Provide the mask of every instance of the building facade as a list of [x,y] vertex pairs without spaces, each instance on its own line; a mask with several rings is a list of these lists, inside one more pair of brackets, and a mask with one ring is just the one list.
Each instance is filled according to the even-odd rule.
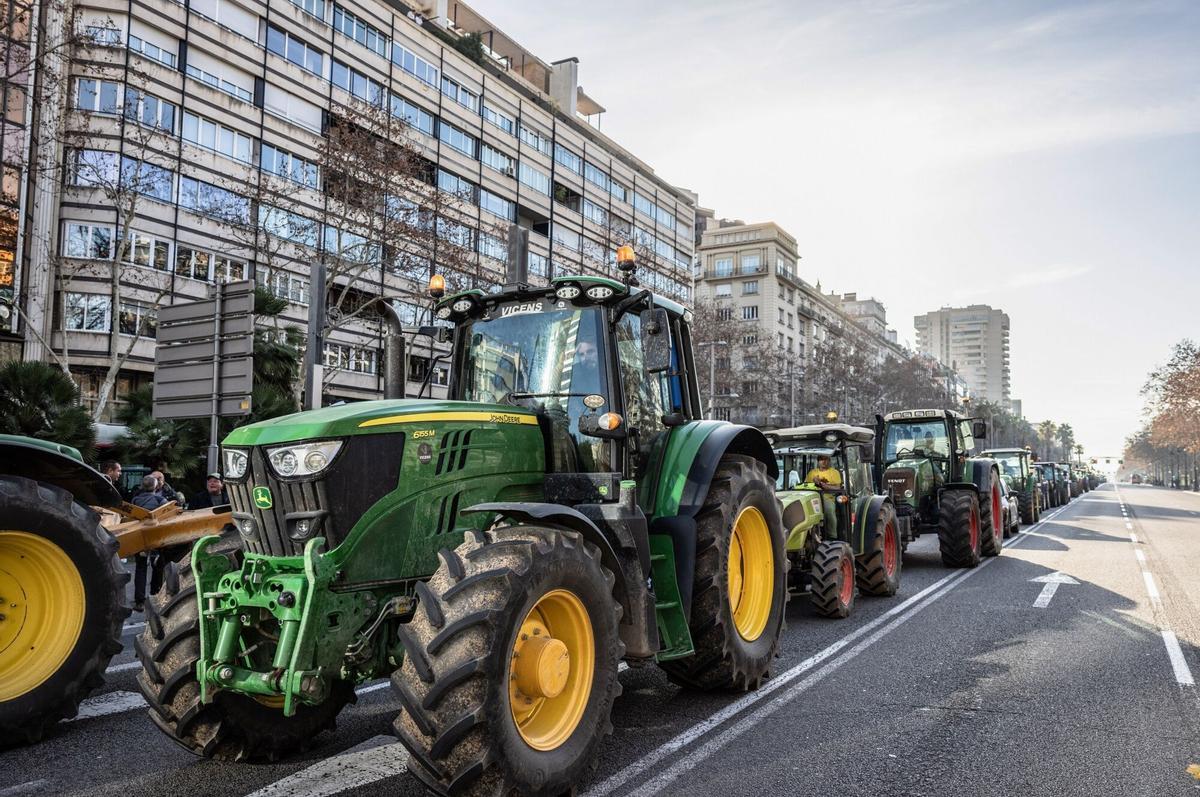
[[[819,420],[815,417],[798,416],[794,407],[807,404],[803,391],[809,387],[804,377],[819,345],[838,339],[861,350],[869,359],[882,363],[888,356],[903,357],[907,353],[888,334],[884,306],[876,300],[857,301],[855,295],[824,294],[819,287],[803,280],[798,273],[799,256],[796,239],[776,223],[753,223],[715,219],[710,212],[700,214],[703,228],[697,249],[695,295],[697,308],[710,307],[725,346],[712,345],[697,352],[698,366],[713,365],[714,388],[710,397],[714,417],[762,426],[779,426]],[[773,378],[786,380],[787,389],[762,398],[762,375],[747,367],[747,359],[756,360],[765,348],[780,354]]]
[[914,318],[918,350],[957,372],[967,384],[973,399],[998,403],[1005,408],[1010,407],[1010,342],[1009,317],[1003,312],[986,305],[973,305],[960,308],[943,308]]
[[[690,302],[695,219],[694,200],[592,125],[605,110],[579,86],[578,61],[544,62],[463,3],[366,0],[150,0],[134,4],[89,0],[81,6],[62,81],[44,80],[36,113],[25,102],[16,135],[5,126],[5,201],[17,222],[13,242],[0,244],[0,292],[10,283],[18,311],[0,335],[26,359],[65,359],[91,402],[115,358],[121,362],[116,400],[153,377],[153,316],[161,305],[203,297],[214,281],[253,278],[289,303],[279,321],[305,327],[314,290],[310,271],[317,258],[330,265],[330,290],[349,297],[324,345],[325,401],[376,398],[382,393],[382,326],[377,314],[365,311],[378,296],[394,303],[410,324],[429,319],[423,287],[431,273],[450,271],[451,285],[491,287],[503,281],[509,224],[530,230],[529,273],[535,283],[562,273],[612,273],[617,245],[632,242],[639,248],[642,283],[679,301]],[[386,170],[390,143],[403,141],[419,156],[421,183],[353,208],[330,187],[358,179],[329,167],[330,130],[374,124]],[[371,213],[386,216],[395,206],[416,211],[433,244],[373,240]],[[430,372],[435,394],[448,375],[433,349],[409,358],[410,391]],[[38,147],[8,146],[28,128],[40,131]],[[10,168],[17,187],[9,203]]]

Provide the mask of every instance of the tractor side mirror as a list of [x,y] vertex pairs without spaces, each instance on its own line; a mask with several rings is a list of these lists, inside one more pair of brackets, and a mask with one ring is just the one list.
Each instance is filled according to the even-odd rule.
[[649,373],[658,373],[668,370],[671,364],[671,346],[669,330],[669,319],[666,311],[661,308],[652,308],[640,312],[640,333],[643,356],[644,368]]
[[417,329],[416,334],[433,338],[437,343],[448,343],[452,338],[453,331],[451,327],[440,326],[422,326]]
[[972,423],[972,435],[977,439],[986,439],[987,435],[987,427],[986,422],[978,420]]

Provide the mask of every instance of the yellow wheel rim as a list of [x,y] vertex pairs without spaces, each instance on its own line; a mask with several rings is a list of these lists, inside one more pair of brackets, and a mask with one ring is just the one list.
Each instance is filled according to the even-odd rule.
[[517,634],[510,661],[509,692],[511,714],[518,731],[529,746],[540,751],[554,750],[567,741],[581,721],[591,693],[595,660],[594,634],[588,613],[581,600],[571,591],[557,589],[542,596],[524,619]]
[[40,686],[59,670],[76,645],[83,626],[86,610],[83,582],[73,562],[59,546],[40,536],[20,531],[0,530],[0,622],[0,702],[13,700]]
[[730,543],[728,569],[728,593],[733,622],[740,636],[747,641],[754,641],[763,633],[770,616],[774,593],[774,554],[770,532],[764,517],[756,507],[744,507],[735,520]]

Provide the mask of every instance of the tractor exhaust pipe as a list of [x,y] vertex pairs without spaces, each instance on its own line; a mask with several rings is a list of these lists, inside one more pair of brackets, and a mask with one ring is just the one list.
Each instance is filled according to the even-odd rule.
[[400,317],[390,301],[381,298],[377,303],[389,329],[384,337],[384,381],[383,390],[385,399],[406,399],[406,346]]

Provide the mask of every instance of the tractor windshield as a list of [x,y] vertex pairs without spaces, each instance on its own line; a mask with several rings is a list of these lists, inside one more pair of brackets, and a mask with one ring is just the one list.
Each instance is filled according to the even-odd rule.
[[793,489],[798,485],[804,483],[812,471],[818,467],[817,461],[819,457],[830,457],[834,467],[840,468],[841,463],[838,458],[834,457],[835,451],[830,448],[801,448],[793,447],[776,451],[776,458],[779,474],[776,480],[777,489]]
[[944,420],[938,419],[929,421],[889,422],[885,450],[885,461],[889,464],[905,457],[927,457],[947,459],[949,455],[949,445]]
[[556,469],[574,472],[590,472],[612,469],[606,455],[607,445],[579,433],[579,420],[588,410],[584,397],[600,395],[608,407],[607,372],[600,331],[604,322],[601,308],[558,307],[547,301],[500,306],[492,317],[473,321],[463,330],[464,354],[457,398],[467,401],[490,403],[508,403],[537,409],[548,418],[556,441],[554,448],[563,455]]
[[1021,464],[1022,458],[1020,454],[1013,453],[1009,454],[994,454],[992,455],[996,460],[1003,475],[1018,477],[1022,476]]

